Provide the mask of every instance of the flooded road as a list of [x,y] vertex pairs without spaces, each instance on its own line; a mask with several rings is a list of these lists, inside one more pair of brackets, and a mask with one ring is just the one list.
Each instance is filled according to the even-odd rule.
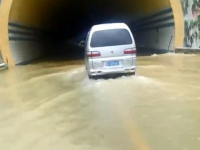
[[166,54],[158,56],[138,57],[137,65],[137,76],[123,76],[116,79],[110,79],[88,80],[82,60],[78,61],[54,62],[45,62],[31,65],[12,68],[0,72],[0,145],[2,150],[70,150],[200,150],[200,61],[200,55],[171,54]]

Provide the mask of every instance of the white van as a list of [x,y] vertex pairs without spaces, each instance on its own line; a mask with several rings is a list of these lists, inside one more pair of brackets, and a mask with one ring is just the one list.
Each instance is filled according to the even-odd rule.
[[135,41],[131,32],[129,28],[126,24],[122,23],[112,23],[110,24],[106,24],[94,25],[90,30],[88,33],[85,44],[85,60],[86,68],[89,78],[96,76],[102,75],[113,74],[126,73],[135,74],[136,68],[136,48]]

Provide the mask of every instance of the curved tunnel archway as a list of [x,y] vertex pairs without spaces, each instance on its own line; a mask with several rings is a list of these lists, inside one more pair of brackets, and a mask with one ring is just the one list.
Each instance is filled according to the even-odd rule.
[[139,51],[147,52],[152,51],[161,52],[165,52],[183,44],[183,19],[181,7],[179,0],[164,0],[160,1],[154,0],[128,0],[120,1],[108,0],[110,1],[102,0],[84,0],[80,1],[50,0],[3,0],[1,5],[0,22],[1,27],[0,32],[2,58],[10,65],[23,64],[42,56],[42,55],[53,54],[62,54],[59,56],[76,54],[80,51],[75,51],[73,45],[70,49],[65,47],[66,41],[68,40],[67,47],[69,43],[76,43],[85,38],[86,33],[93,24],[113,22],[124,22],[128,24],[134,34],[137,46]]

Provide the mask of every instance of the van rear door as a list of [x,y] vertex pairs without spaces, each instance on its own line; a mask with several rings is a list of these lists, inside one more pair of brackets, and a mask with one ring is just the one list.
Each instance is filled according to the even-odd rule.
[[[106,60],[119,59],[120,56],[122,60],[123,58],[124,60],[123,56],[131,56],[136,55],[135,46],[135,42],[132,35],[131,36],[131,32],[126,29],[122,28],[116,28],[118,29],[113,29],[101,30],[93,32],[90,43],[90,50],[93,55],[92,60],[97,64],[93,64],[93,68],[95,69],[99,69],[105,66],[105,62]],[[129,62],[131,63],[127,64],[127,67],[132,65],[132,59],[134,58],[130,57],[131,60]],[[124,64],[126,63],[121,62]]]
[[97,58],[113,57],[126,55],[124,52],[124,50],[129,49],[135,47],[135,44],[130,32],[126,29],[122,28],[120,29],[111,29],[95,31],[92,35],[90,45],[92,51],[95,51],[100,52],[100,56]]

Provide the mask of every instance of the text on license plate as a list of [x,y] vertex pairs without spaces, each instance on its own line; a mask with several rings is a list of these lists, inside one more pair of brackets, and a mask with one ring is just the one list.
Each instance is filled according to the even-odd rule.
[[110,62],[106,62],[106,66],[118,66],[119,65],[119,61],[108,61]]

